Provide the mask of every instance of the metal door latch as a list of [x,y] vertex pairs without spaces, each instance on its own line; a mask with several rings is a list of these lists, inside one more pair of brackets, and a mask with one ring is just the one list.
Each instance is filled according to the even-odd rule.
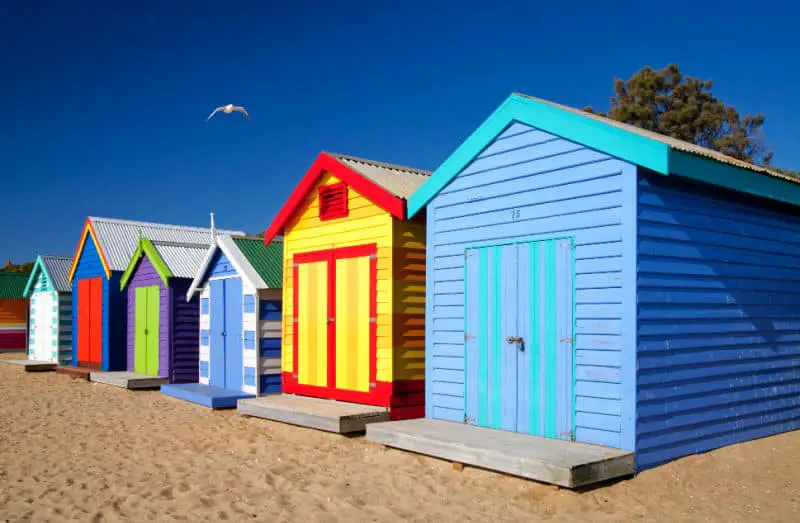
[[522,342],[522,338],[518,336],[509,336],[507,339],[507,343],[511,344],[516,343],[520,343]]

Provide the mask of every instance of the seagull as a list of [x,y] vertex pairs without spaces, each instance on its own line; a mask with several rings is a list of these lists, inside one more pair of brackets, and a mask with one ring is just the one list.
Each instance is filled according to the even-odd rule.
[[245,108],[241,106],[236,106],[232,104],[227,105],[218,107],[208,116],[206,121],[209,121],[216,113],[221,111],[227,114],[231,114],[232,112],[237,111],[243,113],[245,117],[249,120],[249,115]]

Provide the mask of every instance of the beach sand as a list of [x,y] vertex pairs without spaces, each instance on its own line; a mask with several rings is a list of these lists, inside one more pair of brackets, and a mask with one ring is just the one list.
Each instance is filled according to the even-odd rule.
[[0,364],[0,521],[306,521],[586,521],[590,522],[667,521],[800,521],[800,432],[789,433],[687,458],[582,494],[469,467],[459,472],[449,463],[378,446],[365,441],[242,416],[234,411],[215,412],[152,392],[133,392],[52,373],[24,373],[17,368]]

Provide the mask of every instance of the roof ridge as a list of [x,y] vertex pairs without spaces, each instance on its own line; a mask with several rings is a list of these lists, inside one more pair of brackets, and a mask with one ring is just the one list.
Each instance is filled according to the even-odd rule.
[[581,109],[519,92],[513,90],[512,94],[524,98],[548,105],[556,108],[575,113],[588,118],[621,128],[623,130],[647,136],[671,147],[670,142],[672,142],[674,147],[682,147],[682,151],[690,154],[703,155],[701,151],[692,152],[686,149],[700,149],[707,152],[707,158],[720,162],[726,163],[796,183],[800,183],[800,179],[744,160],[739,159],[716,150],[684,140],[639,127],[628,123],[619,121],[599,114],[590,113]]
[[[183,225],[141,221],[116,218],[88,216],[88,219],[92,221],[98,221],[122,225],[139,226],[144,226],[156,228],[166,228],[208,232],[212,231],[210,227],[203,227]],[[239,231],[225,229],[215,229],[219,232],[235,233]]]
[[[231,235],[231,239],[236,240],[260,241],[263,242],[265,237],[261,236],[249,236],[235,235]],[[277,242],[282,242],[284,238],[276,238],[272,241]]]
[[396,170],[400,170],[427,176],[431,175],[432,171],[380,161],[367,159],[351,155],[339,153],[325,152],[336,159],[344,159],[369,164],[380,167]]
[[48,255],[40,254],[39,256],[42,258],[55,259],[72,260],[72,257],[68,256],[52,255]]
[[165,240],[157,240],[149,238],[143,237],[145,238],[155,245],[171,246],[178,247],[185,247],[207,249],[211,244],[207,244],[192,242],[180,242]]

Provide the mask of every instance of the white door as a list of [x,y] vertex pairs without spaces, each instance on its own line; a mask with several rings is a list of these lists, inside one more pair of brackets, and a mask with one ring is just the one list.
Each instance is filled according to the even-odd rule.
[[30,359],[38,361],[52,361],[57,362],[58,318],[58,304],[57,293],[51,292],[41,292],[32,294],[31,301],[31,313]]

